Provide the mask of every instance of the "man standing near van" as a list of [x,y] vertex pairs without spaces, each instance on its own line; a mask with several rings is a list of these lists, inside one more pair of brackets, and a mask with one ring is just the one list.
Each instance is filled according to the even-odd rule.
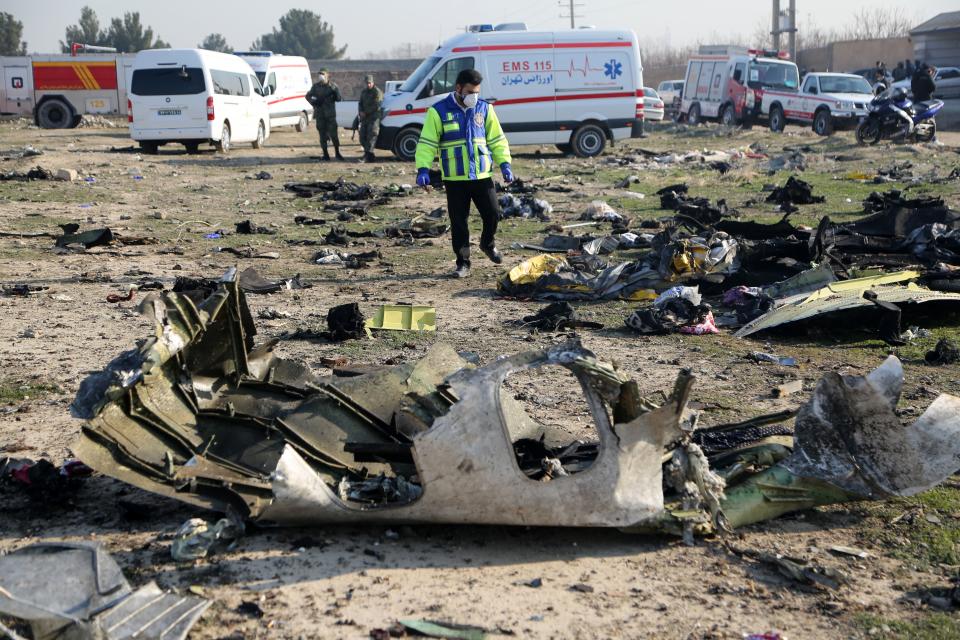
[[430,185],[429,171],[439,153],[451,227],[452,243],[456,259],[455,277],[465,278],[471,271],[468,219],[471,200],[476,206],[483,221],[479,248],[496,264],[502,263],[502,256],[495,244],[495,235],[500,214],[492,174],[494,164],[499,165],[505,183],[513,182],[509,146],[498,119],[491,104],[479,99],[482,76],[476,69],[464,69],[457,75],[454,91],[428,109],[415,154],[418,186],[426,188]]
[[336,114],[336,102],[343,100],[340,91],[336,84],[329,80],[329,75],[327,69],[321,69],[318,75],[318,80],[310,89],[306,95],[306,99],[314,108],[315,123],[318,130],[324,161],[330,160],[327,144],[328,138],[333,142],[336,160],[345,160],[340,152]]
[[365,78],[365,88],[361,93],[358,106],[360,123],[360,140],[364,153],[362,162],[371,162],[375,161],[374,150],[379,130],[379,124],[383,99],[383,93],[375,86],[373,76],[368,74]]

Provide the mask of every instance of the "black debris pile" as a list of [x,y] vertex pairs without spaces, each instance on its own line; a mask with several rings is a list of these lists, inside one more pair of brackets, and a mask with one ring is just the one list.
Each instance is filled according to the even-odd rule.
[[687,184],[678,184],[665,187],[655,193],[660,196],[661,208],[676,211],[678,220],[690,220],[700,225],[714,225],[726,217],[739,215],[737,211],[728,208],[725,199],[719,199],[716,205],[712,205],[709,199],[701,197],[689,197]]
[[272,235],[276,233],[275,231],[263,226],[258,226],[250,220],[246,220],[235,224],[236,232],[238,234],[253,235],[257,234]]
[[540,331],[560,331],[580,328],[599,329],[603,328],[603,324],[595,322],[582,320],[577,312],[569,302],[552,303],[541,309],[535,314],[523,317],[521,326]]
[[85,479],[92,474],[92,469],[77,460],[67,460],[58,467],[46,459],[33,460],[24,458],[6,458],[0,458],[0,483],[18,488],[35,504],[47,506],[69,506]]
[[363,337],[365,333],[365,325],[366,319],[360,310],[358,304],[354,302],[335,306],[328,310],[327,321],[329,339],[333,341],[341,341]]
[[59,225],[64,232],[62,236],[55,239],[55,247],[66,247],[72,245],[77,245],[87,248],[109,245],[114,239],[114,235],[111,229],[107,228],[95,229],[83,232],[79,232],[79,225],[75,223],[68,223]]
[[373,199],[377,195],[373,186],[369,184],[360,185],[355,183],[345,181],[342,176],[335,181],[319,181],[308,183],[289,183],[284,185],[284,189],[292,192],[300,197],[309,198],[320,196],[323,200],[344,201],[359,201]]
[[741,285],[730,289],[724,293],[723,304],[733,309],[740,324],[745,324],[765,314],[774,308],[775,302],[772,297],[764,293],[760,287],[749,287]]
[[932,365],[948,365],[960,362],[960,347],[952,340],[945,338],[941,338],[932,350],[928,351],[925,357],[926,363]]
[[527,219],[534,218],[545,222],[549,222],[553,208],[551,204],[545,200],[536,198],[529,195],[516,196],[509,193],[499,197],[498,201],[501,211],[501,219],[514,217],[527,218]]
[[635,331],[642,334],[667,334],[679,332],[682,328],[713,324],[711,306],[705,303],[695,304],[690,300],[680,297],[672,297],[633,312],[625,320],[626,326]]
[[22,181],[49,180],[53,179],[53,173],[50,171],[39,166],[30,169],[26,172],[12,171],[0,173],[0,181]]
[[295,224],[305,226],[318,226],[326,224],[328,222],[326,220],[318,218],[312,218],[307,216],[301,215],[297,215],[294,219]]
[[891,302],[879,300],[876,292],[872,290],[867,290],[862,294],[863,298],[871,302],[877,310],[879,315],[879,319],[878,334],[880,339],[890,346],[903,346],[907,342],[902,338],[901,319],[902,312],[899,306]]
[[906,198],[902,191],[894,189],[882,193],[878,192],[871,192],[863,202],[865,213],[872,213],[883,212],[895,208],[901,208],[913,210],[922,209],[940,208],[945,204],[941,196],[921,196],[914,198]]
[[824,196],[814,196],[812,186],[806,182],[791,175],[782,187],[777,187],[770,193],[766,199],[767,202],[776,203],[782,206],[821,203],[825,201]]
[[516,178],[513,182],[506,184],[496,183],[496,190],[499,192],[517,195],[530,194],[536,193],[539,188],[519,178]]
[[261,171],[251,176],[252,175],[248,175],[245,179],[252,180],[270,180],[274,177],[269,172],[265,171]]

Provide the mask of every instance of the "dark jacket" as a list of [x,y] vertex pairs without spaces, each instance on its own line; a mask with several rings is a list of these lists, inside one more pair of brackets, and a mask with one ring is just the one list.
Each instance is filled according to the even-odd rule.
[[931,99],[936,87],[932,77],[928,75],[925,71],[919,71],[913,75],[911,82],[911,89],[913,96],[913,101],[918,102],[927,101]]
[[315,118],[336,118],[336,108],[335,103],[341,101],[342,97],[339,89],[335,83],[329,82],[325,84],[317,82],[311,87],[306,96],[307,101],[314,107],[315,113]]

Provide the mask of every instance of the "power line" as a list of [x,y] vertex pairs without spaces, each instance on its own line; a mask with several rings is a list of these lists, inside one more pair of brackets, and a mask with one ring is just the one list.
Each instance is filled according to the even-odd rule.
[[560,16],[562,18],[570,18],[570,28],[575,30],[575,19],[585,17],[581,14],[576,14],[576,7],[584,7],[584,4],[575,2],[575,0],[570,0],[566,3],[561,0],[558,5],[562,8],[566,4],[567,4],[569,13],[565,16],[561,11]]

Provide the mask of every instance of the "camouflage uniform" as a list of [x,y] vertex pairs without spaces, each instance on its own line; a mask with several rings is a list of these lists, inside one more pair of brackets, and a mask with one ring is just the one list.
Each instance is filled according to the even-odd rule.
[[338,131],[336,116],[336,102],[343,100],[340,91],[335,83],[329,81],[325,83],[318,82],[313,85],[306,95],[306,99],[313,105],[316,125],[319,135],[324,158],[329,158],[327,143],[328,138],[332,141],[336,155],[340,158]]
[[[360,116],[360,141],[364,151],[364,160],[372,160],[377,137],[379,132],[379,124],[383,99],[383,92],[376,86],[372,88],[365,88],[360,95],[358,109]],[[368,82],[372,82],[372,78],[368,78]]]

